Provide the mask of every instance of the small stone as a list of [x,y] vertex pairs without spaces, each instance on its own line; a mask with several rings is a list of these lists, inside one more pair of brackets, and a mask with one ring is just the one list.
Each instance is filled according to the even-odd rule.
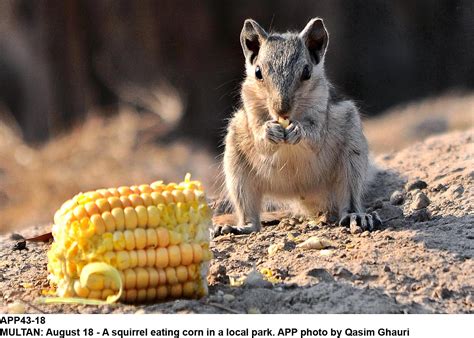
[[451,297],[452,293],[452,291],[444,287],[439,287],[435,289],[433,293],[433,297],[444,299]]
[[24,314],[26,311],[25,305],[22,303],[18,302],[14,302],[10,304],[8,304],[7,308],[7,312],[10,314]]
[[247,276],[244,282],[244,285],[247,286],[255,288],[269,288],[274,287],[272,283],[264,279],[264,276],[259,272],[255,270],[252,270]]
[[409,191],[417,189],[424,189],[428,186],[426,182],[421,180],[414,180],[416,181],[408,182],[405,187],[407,191]]
[[431,218],[431,213],[427,208],[423,208],[419,210],[415,210],[409,217],[409,219],[414,221],[415,222],[425,222],[430,220]]
[[366,231],[362,232],[360,236],[363,237],[369,237],[370,236],[370,232],[369,231]]
[[228,284],[229,282],[229,278],[227,274],[225,266],[220,264],[215,264],[217,265],[211,265],[210,269],[209,274],[208,280],[211,285],[214,284],[219,283]]
[[353,275],[353,273],[347,269],[343,267],[337,267],[333,275],[339,278],[348,279],[352,279]]
[[319,282],[328,282],[328,283],[333,281],[333,277],[324,269],[320,268],[314,268],[316,269],[312,269],[306,272],[306,275],[312,277],[316,278],[318,281]]
[[410,206],[412,210],[417,210],[428,207],[430,203],[430,202],[429,198],[422,192],[419,192],[415,197],[413,201]]
[[432,188],[431,190],[434,192],[438,192],[443,191],[447,189],[446,186],[440,183],[439,184]]
[[390,203],[393,205],[401,205],[403,202],[405,198],[405,196],[403,192],[397,190],[393,192],[390,198]]
[[260,309],[259,309],[255,307],[250,307],[247,311],[248,314],[261,314],[261,313]]
[[136,311],[135,314],[145,314],[146,313],[144,309],[140,309]]
[[235,296],[231,294],[224,294],[223,299],[226,302],[233,302],[231,301],[235,300]]
[[391,272],[391,270],[389,266],[387,265],[385,265],[384,268],[384,272]]

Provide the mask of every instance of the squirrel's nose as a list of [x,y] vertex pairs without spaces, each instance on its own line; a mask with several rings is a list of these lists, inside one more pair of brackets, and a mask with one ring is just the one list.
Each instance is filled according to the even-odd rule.
[[279,100],[275,100],[273,103],[273,109],[275,112],[275,113],[284,118],[288,118],[290,114],[291,105],[289,99],[281,99]]

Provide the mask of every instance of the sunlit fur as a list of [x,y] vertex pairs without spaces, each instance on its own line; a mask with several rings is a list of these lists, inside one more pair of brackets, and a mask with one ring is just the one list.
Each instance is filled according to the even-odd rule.
[[[349,212],[362,212],[361,198],[367,174],[368,160],[367,142],[363,134],[358,110],[351,101],[336,98],[325,75],[324,64],[325,49],[321,54],[320,62],[316,65],[303,41],[302,34],[294,33],[270,34],[263,39],[258,55],[254,60],[246,59],[246,76],[241,90],[242,106],[230,121],[225,142],[224,169],[227,192],[241,226],[249,222],[253,230],[259,231],[262,199],[268,197],[292,202],[295,206],[295,211],[310,214],[327,211],[340,217]],[[289,102],[289,120],[301,123],[303,136],[299,144],[272,143],[266,137],[265,122],[276,119],[284,101]],[[311,78],[301,82],[301,74],[305,65],[311,65]],[[262,68],[263,81],[258,80],[255,76],[255,66]]]

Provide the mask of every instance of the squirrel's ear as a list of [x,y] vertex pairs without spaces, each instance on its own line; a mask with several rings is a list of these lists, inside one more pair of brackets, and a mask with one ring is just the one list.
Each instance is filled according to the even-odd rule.
[[264,29],[255,21],[251,19],[247,19],[244,23],[243,28],[241,32],[240,39],[244,55],[247,60],[252,64],[257,56],[260,49],[262,43],[268,36]]
[[329,38],[328,33],[325,27],[323,20],[319,18],[312,18],[300,34],[300,38],[303,40],[311,55],[315,64],[318,64],[324,56],[327,48]]

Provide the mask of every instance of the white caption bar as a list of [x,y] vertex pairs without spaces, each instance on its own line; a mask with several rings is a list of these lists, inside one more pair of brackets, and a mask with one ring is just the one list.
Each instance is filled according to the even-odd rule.
[[60,338],[77,337],[165,337],[173,338],[192,337],[233,337],[246,338],[269,337],[295,338],[314,337],[408,337],[425,338],[468,337],[473,331],[473,315],[467,315],[167,315],[158,314],[154,315],[79,315],[13,316],[1,315],[0,320],[0,337],[56,337]]

